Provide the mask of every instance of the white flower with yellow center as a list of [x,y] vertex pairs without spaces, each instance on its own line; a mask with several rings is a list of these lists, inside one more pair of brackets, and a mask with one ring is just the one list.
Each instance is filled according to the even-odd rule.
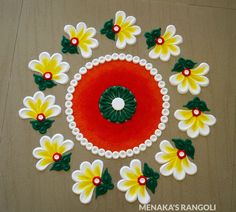
[[[150,202],[150,196],[147,191],[147,187],[148,188],[154,193],[157,185],[157,179],[159,178],[159,174],[155,172],[146,164],[144,168],[144,171],[141,170],[141,161],[136,159],[135,159],[130,162],[130,166],[123,166],[120,170],[120,174],[123,179],[120,180],[117,184],[118,189],[121,191],[126,192],[125,197],[128,202],[133,202],[137,200],[142,204],[146,204]],[[145,175],[145,170],[148,169],[148,173],[153,173],[149,176],[150,175]],[[149,179],[152,183],[148,183]]]
[[55,96],[51,95],[45,96],[43,92],[39,91],[32,96],[34,97],[29,96],[25,97],[23,101],[23,103],[26,108],[22,108],[19,112],[19,116],[23,119],[32,119],[37,120],[40,122],[45,120],[46,119],[59,115],[61,112],[61,107],[57,105],[55,105],[55,100],[56,100]]
[[[189,160],[186,150],[173,147],[169,141],[165,140],[160,143],[160,146],[161,152],[158,152],[155,156],[156,161],[161,164],[163,164],[160,168],[160,173],[165,176],[169,176],[173,174],[174,178],[178,180],[182,180],[185,178],[186,174],[192,175],[196,173],[197,171],[197,167],[194,163]],[[191,145],[191,142],[189,142],[189,145]],[[184,142],[183,139],[182,142]]]
[[80,195],[80,201],[85,204],[91,202],[94,190],[96,190],[96,197],[104,194],[108,191],[107,190],[113,189],[114,186],[112,182],[112,179],[107,169],[103,172],[103,162],[100,160],[94,160],[92,164],[86,161],[82,162],[80,166],[80,170],[75,170],[72,174],[72,178],[75,182],[75,183],[72,188],[73,192]]
[[[57,163],[62,163],[61,160],[62,162],[63,157],[67,157],[69,156],[65,156],[65,153],[72,149],[74,145],[74,143],[70,140],[64,140],[64,139],[63,135],[59,134],[55,134],[52,138],[45,136],[41,137],[40,142],[40,147],[35,148],[33,151],[33,155],[36,159],[40,159],[39,160],[36,164],[36,168],[41,171],[45,170],[50,164]],[[63,161],[63,166],[57,167],[57,169],[56,169],[52,167],[51,170],[60,170],[64,169],[66,171],[70,168],[69,163],[68,165],[69,161],[66,163]]]
[[70,45],[73,46],[78,47],[82,57],[86,58],[90,58],[92,55],[92,49],[98,47],[98,42],[94,37],[96,34],[96,29],[92,27],[87,27],[85,23],[83,22],[79,22],[76,27],[75,29],[75,27],[71,25],[67,25],[64,27],[64,31],[69,35],[70,41]]
[[190,64],[190,66],[186,67],[183,63],[186,61],[191,61],[189,60],[185,60],[182,58],[180,58],[177,64],[178,65],[179,63],[179,67],[174,68],[173,71],[175,71],[179,72],[179,73],[172,75],[169,79],[170,83],[175,86],[177,86],[177,89],[179,93],[184,94],[188,92],[189,90],[192,95],[198,95],[201,91],[201,87],[205,87],[209,84],[209,80],[208,79],[205,75],[209,72],[209,65],[206,63],[202,63],[194,69],[194,63]]
[[175,35],[176,31],[176,29],[174,25],[168,25],[165,32],[162,36],[161,33],[161,28],[154,30],[153,30],[149,33],[150,32],[145,33],[146,41],[148,48],[152,48],[152,49],[149,53],[149,57],[153,59],[155,59],[159,58],[163,61],[167,61],[169,60],[171,55],[176,56],[180,55],[180,48],[177,46],[183,42],[183,38],[179,35]]
[[174,115],[176,119],[180,121],[178,125],[179,129],[183,131],[187,131],[187,135],[192,138],[195,138],[200,135],[206,136],[210,133],[210,129],[209,126],[213,126],[216,122],[216,118],[212,115],[204,113],[204,111],[210,111],[207,107],[205,102],[201,101],[196,97],[195,99],[191,101],[186,105],[184,106],[188,108],[188,110],[182,110],[180,109],[175,111]]
[[67,74],[64,73],[69,71],[70,65],[66,62],[62,62],[63,58],[61,54],[57,53],[54,53],[51,57],[50,54],[47,52],[43,52],[39,54],[39,60],[31,60],[28,65],[29,69],[42,75],[43,79],[47,81],[48,80],[52,80],[60,84],[65,84],[67,83],[69,79],[67,75]]
[[141,28],[138,26],[133,24],[137,23],[136,22],[136,18],[132,16],[127,16],[126,18],[126,15],[124,11],[117,11],[115,15],[115,19],[114,24],[112,19],[104,24],[104,28],[101,31],[101,33],[106,35],[107,38],[111,39],[116,41],[116,47],[120,49],[124,49],[128,43],[130,45],[136,43],[136,38],[135,36],[139,35],[141,32]]

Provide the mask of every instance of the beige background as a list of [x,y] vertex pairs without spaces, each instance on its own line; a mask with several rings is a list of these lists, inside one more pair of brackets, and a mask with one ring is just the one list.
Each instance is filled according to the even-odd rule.
[[[20,119],[17,112],[22,106],[22,100],[25,96],[33,94],[37,89],[33,81],[32,72],[28,70],[27,65],[30,60],[38,57],[39,52],[46,51],[52,53],[61,51],[60,42],[65,24],[74,24],[83,21],[99,30],[105,21],[113,16],[117,10],[124,10],[127,14],[135,16],[143,32],[158,26],[164,28],[169,24],[176,24],[177,32],[183,36],[184,42],[181,46],[182,55],[195,61],[209,63],[211,68],[209,75],[210,83],[209,87],[203,89],[200,97],[206,100],[211,111],[217,118],[217,124],[211,128],[210,136],[194,139],[194,144],[196,148],[196,157],[195,162],[198,166],[198,173],[194,176],[189,176],[182,182],[178,182],[172,177],[161,177],[156,195],[151,195],[153,204],[177,203],[202,203],[217,204],[217,212],[232,212],[236,210],[236,187],[235,118],[235,70],[235,49],[236,32],[235,28],[236,14],[236,0],[182,0],[178,1],[170,0],[76,0],[72,1],[60,0],[0,0],[0,39],[1,43],[0,54],[0,186],[0,212],[22,212],[95,211],[138,211],[138,203],[129,204],[125,199],[124,194],[116,189],[86,205],[81,204],[78,196],[71,192],[72,183],[71,176],[72,170],[78,169],[81,162],[86,160],[91,161],[99,157],[93,155],[82,147],[75,140],[67,126],[64,113],[57,117],[54,125],[48,132],[49,137],[60,132],[67,138],[74,140],[76,144],[73,150],[71,169],[69,173],[44,171],[40,172],[35,169],[36,160],[32,156],[32,149],[38,146],[40,137],[39,133],[33,130],[28,122]],[[158,60],[149,60],[144,37],[140,35],[136,45],[127,47],[123,52],[138,55],[152,62],[159,70],[167,84],[172,98],[171,114],[167,127],[160,140],[147,150],[136,157],[147,162],[157,170],[159,166],[154,159],[154,154],[160,149],[158,144],[161,139],[169,139],[177,136],[186,137],[185,133],[180,132],[177,128],[177,122],[173,116],[173,112],[187,101],[193,98],[190,94],[184,95],[177,94],[176,87],[169,86],[168,79],[171,74],[170,70],[177,58],[172,58],[167,64]],[[101,44],[94,52],[93,57],[97,57],[108,53],[121,52],[115,48],[115,44],[98,33],[97,38]],[[119,178],[119,170],[121,166],[130,162],[131,158],[120,160],[108,160],[101,158],[109,169],[116,183]],[[64,59],[70,63],[71,67],[69,75],[71,78],[86,61],[77,55],[64,55]],[[67,86],[59,86],[48,90],[44,93],[56,95],[58,103],[64,108],[64,98]]]

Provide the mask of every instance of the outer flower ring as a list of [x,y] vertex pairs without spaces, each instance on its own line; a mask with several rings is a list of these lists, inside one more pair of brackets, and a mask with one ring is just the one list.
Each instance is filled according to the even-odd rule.
[[[169,109],[170,106],[169,101],[168,91],[163,80],[157,69],[153,68],[152,64],[136,56],[113,53],[115,54],[102,56],[87,63],[79,69],[79,73],[76,73],[71,81],[67,91],[65,104],[66,108],[65,112],[67,116],[67,120],[72,133],[80,143],[93,153],[102,156],[115,159],[129,157],[139,153],[149,147],[161,136],[162,132],[165,128],[168,121]],[[122,86],[128,88],[134,95],[137,102],[136,112],[131,119],[121,124],[113,123],[104,118],[101,114],[99,107],[99,100],[103,92],[111,86]]]
[[118,123],[122,123],[132,118],[132,117],[136,110],[136,100],[134,96],[130,90],[122,86],[113,86],[109,88],[102,94],[102,95],[99,101],[99,107],[102,114],[104,118],[105,118],[112,122]]

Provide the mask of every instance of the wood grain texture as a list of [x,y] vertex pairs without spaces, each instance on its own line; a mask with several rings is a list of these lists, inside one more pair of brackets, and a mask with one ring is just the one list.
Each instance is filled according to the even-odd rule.
[[[196,150],[195,162],[198,166],[198,173],[194,176],[188,177],[182,182],[178,182],[171,177],[160,177],[157,193],[151,196],[153,204],[178,203],[215,203],[219,212],[232,212],[236,210],[236,155],[235,136],[236,102],[234,81],[236,77],[235,47],[236,31],[234,26],[236,18],[235,1],[210,0],[206,1],[184,1],[140,0],[63,0],[26,0],[20,1],[8,0],[0,0],[0,24],[1,28],[0,69],[0,122],[1,126],[0,143],[0,212],[51,212],[90,211],[94,210],[98,212],[111,211],[138,211],[138,203],[129,204],[125,200],[124,194],[116,189],[86,205],[81,204],[78,196],[72,193],[71,188],[73,184],[71,177],[71,172],[79,167],[80,163],[86,160],[91,161],[97,158],[78,144],[68,128],[64,113],[57,117],[55,123],[48,133],[49,137],[57,133],[62,133],[67,138],[74,140],[76,144],[73,150],[71,169],[68,173],[40,172],[35,169],[35,161],[32,156],[32,149],[38,146],[40,135],[32,129],[29,123],[20,119],[17,112],[22,106],[22,100],[25,96],[33,94],[37,89],[33,81],[32,73],[28,70],[27,65],[30,60],[38,57],[39,52],[46,51],[51,53],[60,52],[60,41],[65,24],[75,24],[79,21],[83,21],[99,30],[105,21],[113,16],[117,10],[124,10],[127,14],[134,15],[143,32],[159,26],[164,28],[169,24],[176,24],[177,32],[183,36],[184,42],[181,46],[182,55],[199,62],[208,62],[211,68],[209,73],[210,85],[202,90],[200,98],[206,100],[211,111],[217,118],[217,124],[211,128],[210,136],[194,139]],[[161,139],[170,139],[174,137],[186,137],[186,134],[179,131],[173,114],[176,109],[181,108],[184,103],[193,98],[190,94],[184,95],[178,94],[175,87],[170,86],[168,82],[170,70],[177,59],[173,58],[167,63],[149,59],[144,37],[140,35],[136,45],[127,47],[123,52],[138,55],[152,62],[159,70],[167,84],[171,98],[171,113],[167,127],[160,140],[147,150],[136,157],[147,162],[157,170],[159,166],[154,159],[154,155],[159,149],[159,143]],[[109,53],[118,52],[113,42],[108,40],[98,33],[97,38],[100,43],[99,48],[94,51],[93,58]],[[131,159],[109,160],[101,158],[112,174],[114,182],[119,181],[119,170],[121,166],[129,164]],[[64,59],[70,63],[71,67],[69,74],[70,78],[78,71],[79,67],[89,60],[85,60],[77,55],[64,55]],[[56,95],[57,101],[64,109],[64,98],[67,86],[57,86],[53,89],[49,89],[44,93]]]

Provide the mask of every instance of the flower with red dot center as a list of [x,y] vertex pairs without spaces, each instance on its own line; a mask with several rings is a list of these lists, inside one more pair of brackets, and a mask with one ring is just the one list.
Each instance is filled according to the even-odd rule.
[[185,150],[178,150],[177,155],[179,158],[180,159],[182,159],[186,157],[186,153]]
[[43,78],[46,80],[51,80],[52,78],[52,73],[50,72],[46,72],[43,74]]
[[74,37],[70,39],[70,41],[71,45],[76,46],[78,46],[79,42],[78,38],[76,37]]
[[114,33],[118,33],[121,29],[122,28],[118,25],[114,25],[112,28],[112,30]]
[[139,185],[146,185],[147,181],[147,178],[146,177],[142,175],[142,176],[139,177],[137,181],[138,181]]
[[102,182],[101,177],[97,176],[95,176],[92,181],[95,186],[99,186],[101,183]]
[[53,154],[53,157],[52,157],[54,161],[60,161],[62,157],[63,156],[59,153],[57,153]]
[[37,120],[41,122],[45,120],[46,117],[45,116],[43,113],[39,113],[36,118]]
[[191,70],[189,69],[184,69],[182,72],[183,75],[186,76],[186,77],[191,75]]
[[201,111],[197,108],[193,109],[192,112],[193,116],[197,116],[196,117],[200,115],[201,115]]
[[157,37],[156,39],[156,43],[157,45],[161,45],[164,44],[165,40],[161,37]]

